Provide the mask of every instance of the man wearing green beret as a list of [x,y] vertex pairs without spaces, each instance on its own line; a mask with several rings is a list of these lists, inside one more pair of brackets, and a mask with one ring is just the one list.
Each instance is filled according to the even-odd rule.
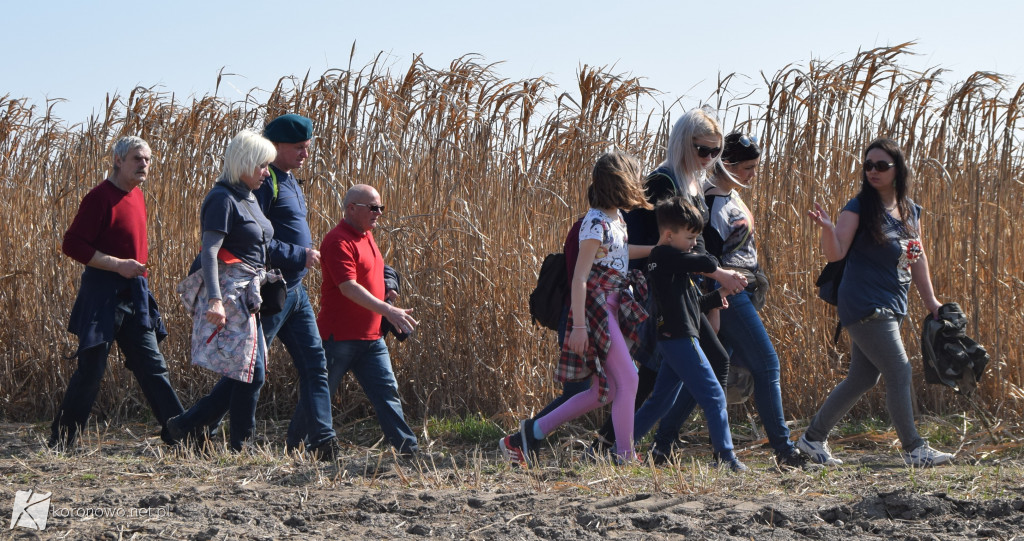
[[273,225],[275,233],[269,249],[270,265],[281,270],[288,285],[287,299],[283,311],[261,319],[268,347],[275,336],[279,337],[291,356],[299,378],[299,400],[288,430],[286,444],[290,451],[302,446],[323,460],[331,460],[338,454],[338,447],[333,424],[325,355],[315,318],[303,280],[310,268],[320,263],[320,252],[314,248],[307,220],[307,207],[301,184],[291,172],[302,165],[308,156],[313,135],[312,120],[296,114],[286,114],[275,119],[265,126],[264,135],[277,148],[277,158],[269,165],[270,175],[254,193],[265,215]]

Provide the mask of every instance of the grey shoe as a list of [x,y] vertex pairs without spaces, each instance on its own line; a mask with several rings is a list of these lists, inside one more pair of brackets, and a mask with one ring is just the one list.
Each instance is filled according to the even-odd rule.
[[805,433],[797,441],[796,446],[799,450],[806,454],[809,459],[815,463],[830,466],[835,466],[842,465],[843,461],[832,456],[831,450],[828,445],[827,441],[821,441],[819,442],[808,440]]

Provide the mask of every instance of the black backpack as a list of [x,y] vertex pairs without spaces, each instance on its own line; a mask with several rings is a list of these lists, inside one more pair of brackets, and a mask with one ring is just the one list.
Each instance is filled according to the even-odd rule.
[[556,331],[565,305],[565,298],[569,290],[569,279],[566,267],[566,257],[564,253],[553,253],[547,255],[542,264],[537,280],[537,285],[531,293],[529,299],[529,309],[533,323]]

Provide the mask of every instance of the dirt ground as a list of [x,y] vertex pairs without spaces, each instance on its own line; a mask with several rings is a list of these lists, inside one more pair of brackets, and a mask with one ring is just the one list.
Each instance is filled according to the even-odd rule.
[[[416,461],[398,458],[388,451],[354,445],[337,463],[320,463],[284,454],[273,442],[239,455],[219,452],[203,457],[189,450],[170,450],[143,426],[114,426],[87,436],[75,453],[55,454],[42,447],[43,425],[0,424],[0,513],[7,522],[0,539],[185,539],[190,540],[271,539],[627,539],[903,539],[1024,539],[1024,464],[1017,445],[961,448],[956,465],[925,470],[907,469],[891,445],[891,434],[832,441],[845,466],[813,472],[776,470],[769,451],[755,443],[741,448],[740,456],[754,471],[744,476],[710,469],[700,445],[688,450],[671,466],[658,468],[642,465],[620,467],[583,457],[579,442],[565,437],[545,452],[540,467],[527,471],[501,463],[492,447],[433,448]],[[10,524],[18,491],[51,492],[45,531]]]

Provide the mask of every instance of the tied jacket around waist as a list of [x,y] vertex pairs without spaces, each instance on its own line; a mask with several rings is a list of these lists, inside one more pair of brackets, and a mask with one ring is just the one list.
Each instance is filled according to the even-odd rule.
[[262,302],[260,287],[262,283],[283,279],[279,272],[255,268],[243,262],[227,264],[219,260],[219,280],[226,321],[225,325],[220,328],[206,320],[206,288],[201,271],[194,272],[178,285],[176,290],[193,319],[191,346],[192,363],[235,380],[251,383],[260,348],[266,349],[259,332],[256,315]]
[[[626,274],[602,265],[593,265],[586,286],[587,294],[584,317],[588,328],[587,350],[582,357],[569,349],[567,343],[563,347],[556,375],[559,382],[578,381],[596,375],[598,379],[599,400],[603,403],[608,401],[609,389],[604,364],[610,348],[609,324],[619,324],[624,337],[630,340],[630,355],[635,356],[639,349],[638,333],[639,325],[649,316],[644,307],[647,301],[648,290],[646,281],[641,271],[633,270]],[[610,321],[605,306],[609,293],[619,293],[618,321]],[[573,324],[577,324],[570,308],[569,321]]]

